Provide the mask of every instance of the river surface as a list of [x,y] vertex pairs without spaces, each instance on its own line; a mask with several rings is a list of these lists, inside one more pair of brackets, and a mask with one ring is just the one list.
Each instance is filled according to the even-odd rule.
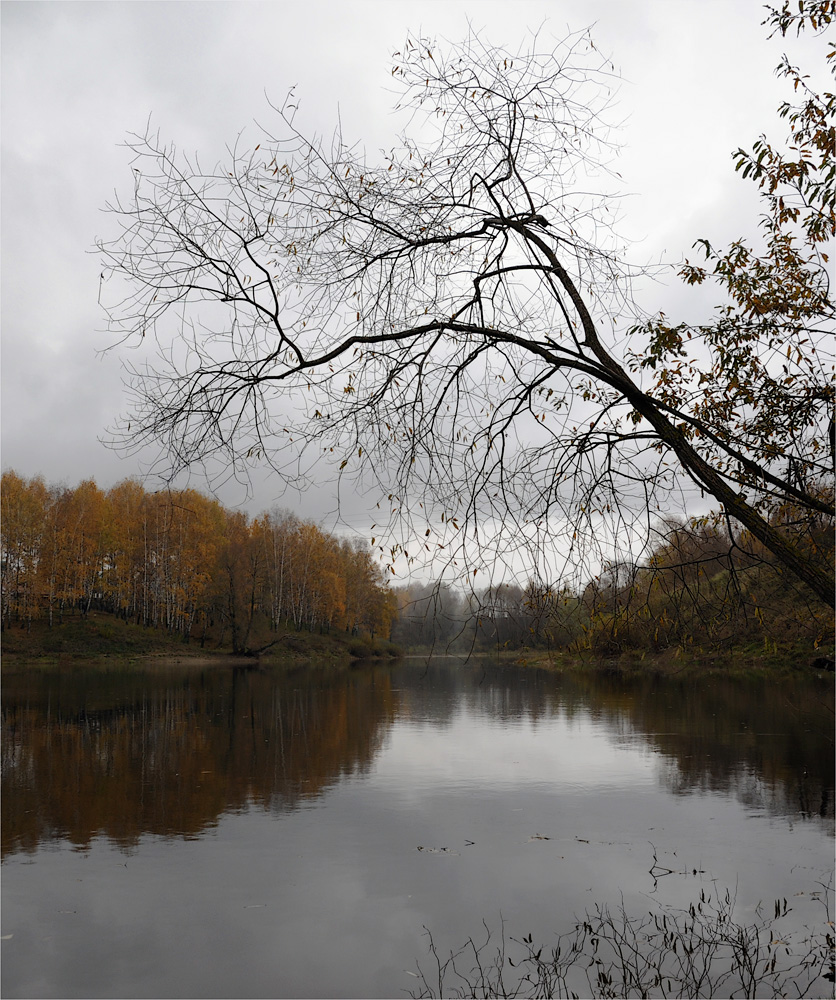
[[453,949],[487,925],[544,940],[566,931],[597,903],[645,913],[657,904],[685,908],[703,892],[732,891],[739,921],[785,897],[799,925],[821,923],[833,864],[833,692],[831,683],[801,675],[781,682],[562,676],[483,661],[442,660],[352,669],[245,670],[227,665],[89,666],[4,671],[2,693],[2,993],[4,997],[398,997],[415,988],[416,962],[426,963],[429,928],[440,951]]

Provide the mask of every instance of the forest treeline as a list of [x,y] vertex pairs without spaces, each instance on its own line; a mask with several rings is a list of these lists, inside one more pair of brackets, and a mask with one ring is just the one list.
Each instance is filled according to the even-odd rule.
[[[401,646],[461,651],[547,649],[590,652],[603,657],[632,652],[657,654],[676,647],[711,652],[760,644],[765,651],[807,649],[833,656],[833,613],[787,573],[750,533],[717,516],[660,523],[647,560],[610,562],[587,582],[575,587],[532,580],[523,585],[504,583],[467,596],[445,583],[400,588],[397,592],[400,610],[391,638]],[[804,554],[824,564],[832,563],[834,550],[833,527],[828,518],[794,532],[792,510],[782,509],[773,516]]]
[[[800,647],[832,653],[833,622],[830,610],[788,575],[749,533],[714,517],[661,523],[648,558],[640,563],[623,561],[606,564],[598,575],[577,586],[531,580],[524,584],[503,583],[469,594],[442,582],[390,588],[365,542],[337,538],[288,513],[273,511],[252,519],[193,490],[149,492],[131,478],[106,491],[87,479],[74,488],[47,485],[39,476],[28,480],[9,470],[2,476],[2,626],[60,625],[67,617],[101,610],[137,624],[163,629],[188,641],[245,652],[266,646],[280,632],[291,630],[341,631],[392,640],[403,648],[451,652],[550,649],[609,656],[632,651],[659,653],[675,647],[711,651],[759,643],[775,648]],[[833,528],[825,518],[799,532],[794,542],[817,560],[833,562]],[[784,531],[792,533],[792,510],[779,513]]]
[[41,477],[27,479],[10,470],[2,475],[2,626],[30,627],[35,618],[57,626],[69,614],[105,611],[138,624],[155,627],[213,646],[230,645],[234,653],[249,651],[253,643],[287,628],[349,631],[353,634],[388,637],[396,602],[367,546],[358,540],[339,539],[290,514],[274,511],[252,519],[240,511],[230,511],[194,490],[147,492],[137,480],[128,479],[105,491],[87,479],[74,488],[47,485]]

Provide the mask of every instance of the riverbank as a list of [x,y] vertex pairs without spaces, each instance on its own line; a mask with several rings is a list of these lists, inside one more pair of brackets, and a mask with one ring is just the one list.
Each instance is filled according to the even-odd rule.
[[832,649],[811,649],[800,644],[787,644],[783,647],[741,644],[724,650],[701,650],[674,648],[655,652],[629,651],[616,656],[604,656],[587,651],[547,650],[538,649],[465,652],[442,652],[425,649],[407,649],[404,659],[431,660],[478,660],[487,658],[495,662],[558,673],[617,675],[627,677],[645,675],[674,678],[695,676],[746,677],[794,675],[799,673],[812,674],[833,679],[834,661]]
[[625,675],[647,673],[669,676],[712,673],[725,675],[776,674],[803,672],[831,673],[834,668],[833,649],[812,649],[801,644],[771,644],[767,645],[744,644],[719,650],[697,650],[678,647],[657,652],[631,651],[614,656],[604,657],[590,653],[574,653],[559,651],[531,651],[512,657],[519,665],[557,672],[572,671],[594,671]]
[[[164,630],[134,624],[101,612],[92,612],[88,615],[66,616],[63,623],[54,623],[51,628],[45,620],[34,620],[29,627],[10,626],[2,631],[2,659],[9,664],[36,661],[47,663],[66,660],[95,659],[167,659],[205,661],[220,659],[228,660],[235,655],[230,645],[201,644],[199,639],[184,640]],[[352,636],[344,632],[328,633],[297,631],[291,626],[277,634],[261,647],[261,653],[238,657],[243,661],[267,663],[329,661],[349,663],[353,660],[396,657],[400,651],[390,643],[365,636]]]
[[[775,644],[743,644],[721,650],[702,650],[673,648],[657,652],[632,651],[605,657],[587,651],[543,650],[502,650],[483,654],[523,666],[557,672],[592,671],[626,675],[646,673],[670,676],[713,673],[727,675],[794,673],[800,671],[825,673],[833,670],[833,649],[812,649],[799,643]],[[211,661],[236,657],[230,644],[201,643],[195,637],[187,642],[164,630],[136,625],[103,612],[91,612],[88,616],[72,615],[50,628],[45,620],[34,620],[29,628],[13,626],[2,631],[2,655],[8,664],[37,661],[49,663],[65,660],[96,659],[123,659]],[[299,631],[290,626],[260,643],[259,651],[237,657],[241,662],[270,664],[320,662],[346,663],[373,658],[389,659],[401,655],[401,650],[388,641],[340,632],[326,633]],[[444,656],[443,651],[405,650],[407,656]]]

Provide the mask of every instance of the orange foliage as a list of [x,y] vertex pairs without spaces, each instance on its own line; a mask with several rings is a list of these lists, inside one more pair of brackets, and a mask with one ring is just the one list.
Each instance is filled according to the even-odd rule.
[[248,650],[253,632],[290,624],[297,629],[340,629],[388,636],[394,604],[382,574],[361,544],[342,541],[291,515],[274,512],[251,520],[243,513],[226,511],[218,503],[193,490],[147,493],[137,480],[126,480],[104,493],[89,479],[75,488],[47,487],[39,477],[28,481],[11,470],[2,476],[2,626],[27,625],[36,617],[47,616],[50,626],[69,612],[87,614],[91,609],[107,611],[131,621],[206,641],[211,632],[221,642],[229,636],[235,652]]

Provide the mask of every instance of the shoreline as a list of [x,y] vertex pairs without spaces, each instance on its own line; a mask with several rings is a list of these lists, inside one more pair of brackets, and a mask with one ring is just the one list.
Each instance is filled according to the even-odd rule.
[[291,629],[269,644],[267,632],[253,637],[253,650],[236,654],[229,646],[201,647],[199,638],[188,642],[168,632],[126,622],[101,611],[85,616],[68,616],[63,623],[50,626],[43,620],[34,620],[28,628],[15,625],[2,630],[2,663],[7,668],[69,665],[75,662],[125,663],[194,666],[220,665],[257,669],[327,663],[346,666],[367,662],[389,662],[396,658],[427,660],[490,660],[556,673],[579,673],[590,672],[627,676],[647,675],[670,676],[817,674],[830,677],[834,668],[833,648],[829,646],[812,647],[799,643],[751,642],[719,649],[673,647],[663,650],[631,650],[609,655],[584,651],[536,649],[500,649],[456,652],[446,649],[400,649],[388,641],[340,632],[323,632]]

